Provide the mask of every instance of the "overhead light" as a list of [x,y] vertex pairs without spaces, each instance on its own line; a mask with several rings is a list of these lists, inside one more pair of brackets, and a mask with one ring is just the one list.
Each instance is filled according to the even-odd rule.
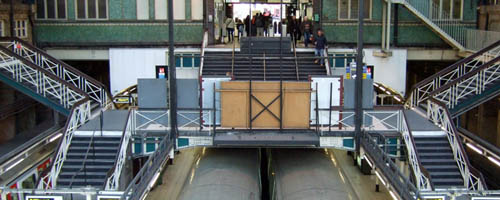
[[379,89],[385,92],[386,91],[385,88],[381,87],[379,87]]
[[399,102],[401,102],[401,99],[396,96],[392,97],[397,100]]
[[154,176],[152,180],[152,183],[151,181],[149,187],[152,188],[156,182],[159,177],[160,173],[161,172],[157,172]]
[[5,169],[5,171],[8,171],[20,163],[25,159],[23,158],[22,158],[18,160],[14,163]]
[[391,196],[394,200],[399,200],[392,191],[389,190],[389,192]]
[[496,165],[500,167],[500,161],[490,156],[488,156],[488,159],[492,162],[496,164]]
[[378,171],[375,171],[376,176],[377,176],[385,187],[386,183],[385,182],[379,174]]
[[473,145],[470,143],[466,143],[466,146],[473,150],[479,154],[481,154],[482,156],[483,152],[483,151],[477,147]]
[[364,157],[364,158],[367,162],[370,167],[373,168],[373,166],[369,159],[365,156]]
[[50,143],[56,140],[62,136],[62,133],[59,133],[57,134],[51,138],[49,140]]

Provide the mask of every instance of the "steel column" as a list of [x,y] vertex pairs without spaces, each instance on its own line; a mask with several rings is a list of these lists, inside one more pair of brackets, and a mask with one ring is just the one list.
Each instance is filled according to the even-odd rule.
[[173,0],[168,0],[168,18],[169,50],[169,78],[168,76],[169,84],[169,101],[170,117],[169,115],[170,121],[170,139],[173,140],[178,136],[177,133],[177,99],[176,76],[176,70],[174,52],[174,24],[173,4]]
[[363,54],[363,35],[364,13],[364,0],[359,0],[358,17],[358,41],[357,45],[356,68],[355,91],[355,125],[356,147],[356,151],[359,152],[360,148],[360,140],[362,132],[361,129],[363,116],[362,103],[362,86]]

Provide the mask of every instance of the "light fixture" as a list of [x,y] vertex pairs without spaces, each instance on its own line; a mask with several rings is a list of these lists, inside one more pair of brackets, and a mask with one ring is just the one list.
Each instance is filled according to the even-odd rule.
[[482,156],[483,152],[483,151],[477,147],[473,145],[470,143],[466,143],[466,146],[473,150],[479,154],[481,154]]
[[8,171],[20,163],[25,159],[23,158],[22,158],[18,160],[14,163],[5,169],[5,171]]
[[394,200],[399,200],[392,191],[389,190],[389,192],[391,196]]
[[376,176],[377,176],[385,187],[386,183],[385,182],[379,174],[378,171],[375,171]]
[[62,136],[62,133],[59,133],[57,134],[51,138],[49,139],[49,143],[50,143],[56,140]]
[[367,162],[370,167],[373,168],[373,166],[369,159],[365,156],[364,157],[364,158]]
[[157,172],[154,176],[151,182],[150,183],[149,187],[152,188],[156,182],[159,177],[160,173],[161,172]]
[[488,159],[492,162],[496,164],[496,165],[500,167],[500,161],[490,156],[488,156]]
[[401,99],[396,96],[392,97],[399,102],[401,102]]

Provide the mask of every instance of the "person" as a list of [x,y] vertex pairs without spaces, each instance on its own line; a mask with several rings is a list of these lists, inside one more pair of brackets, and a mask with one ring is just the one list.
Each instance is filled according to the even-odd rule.
[[257,28],[257,36],[263,36],[264,30],[264,26],[263,15],[260,13],[258,13],[255,20],[255,24]]
[[249,37],[250,35],[250,15],[246,15],[248,16],[244,19],[245,30],[246,32],[246,36]]
[[270,13],[265,13],[264,17],[263,15],[264,29],[264,35],[265,37],[269,37],[270,36],[269,29],[271,25],[272,27],[270,19],[272,19],[270,15]]
[[238,39],[239,41],[241,37],[243,37],[244,28],[244,24],[243,24],[242,20],[241,20],[237,18],[236,19],[236,25],[238,32]]
[[292,16],[292,17],[288,25],[289,27],[290,25],[290,33],[292,40],[294,43],[294,45],[296,45],[298,30],[298,24],[297,20],[295,16]]
[[234,33],[235,23],[233,19],[231,18],[233,17],[228,17],[225,22],[227,33],[228,38],[228,42],[230,42],[234,41]]
[[324,50],[327,44],[327,40],[322,30],[320,29],[318,29],[317,34],[314,38],[315,48],[315,56],[317,56],[321,57],[320,59],[317,59],[313,62],[318,63],[318,60],[320,61],[320,65],[323,66],[324,66]]
[[302,31],[304,35],[304,43],[305,47],[309,47],[308,46],[312,34],[313,26],[312,22],[309,20],[307,16],[306,17],[305,15],[304,20],[302,23]]

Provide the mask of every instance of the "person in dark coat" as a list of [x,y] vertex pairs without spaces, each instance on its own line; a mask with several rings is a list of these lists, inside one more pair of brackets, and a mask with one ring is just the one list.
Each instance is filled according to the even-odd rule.
[[307,16],[305,16],[303,21],[302,24],[301,28],[304,35],[304,43],[305,47],[308,47],[313,30],[313,23],[309,20]]
[[316,63],[320,62],[321,66],[324,66],[324,58],[322,57],[325,57],[324,51],[327,45],[327,40],[322,30],[320,29],[318,29],[317,34],[314,38],[315,44],[315,56],[320,57],[321,57],[320,59],[316,59],[314,62]]
[[250,29],[250,17],[248,14],[247,16],[244,20],[245,29],[247,37],[250,36],[250,31],[249,33]]

